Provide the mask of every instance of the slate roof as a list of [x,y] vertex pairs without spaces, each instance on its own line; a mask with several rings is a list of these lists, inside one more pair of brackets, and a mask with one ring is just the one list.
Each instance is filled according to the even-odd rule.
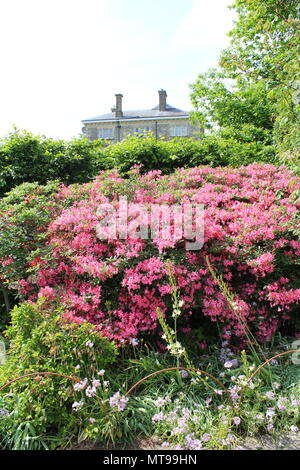
[[159,111],[159,105],[149,110],[124,111],[123,112],[123,117],[119,118],[115,118],[115,113],[113,112],[106,114],[83,120],[82,123],[96,122],[103,121],[103,122],[107,121],[130,120],[146,118],[161,118],[180,117],[180,116],[184,117],[188,117],[189,113],[174,107],[167,104],[165,111]]

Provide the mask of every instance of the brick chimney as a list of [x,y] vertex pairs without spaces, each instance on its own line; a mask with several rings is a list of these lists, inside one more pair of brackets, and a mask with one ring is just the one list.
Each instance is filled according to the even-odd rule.
[[159,111],[165,111],[166,109],[166,102],[167,94],[165,90],[162,89],[158,91],[159,95]]
[[121,94],[116,94],[116,100],[115,117],[118,118],[123,117],[122,105],[122,101],[123,95]]

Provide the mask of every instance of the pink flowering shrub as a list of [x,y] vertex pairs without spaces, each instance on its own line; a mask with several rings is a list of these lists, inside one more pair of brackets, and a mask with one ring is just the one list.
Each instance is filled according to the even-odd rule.
[[[49,225],[47,239],[38,256],[28,261],[27,275],[18,284],[19,292],[27,299],[34,300],[38,297],[46,297],[48,308],[55,302],[64,305],[64,318],[77,322],[87,321],[97,325],[104,335],[120,344],[125,344],[140,336],[158,331],[157,308],[167,315],[172,313],[171,299],[166,260],[171,260],[171,266],[184,302],[181,320],[185,329],[201,326],[204,317],[223,326],[224,337],[236,337],[243,343],[243,331],[237,318],[210,275],[205,259],[207,255],[217,274],[221,274],[236,296],[236,309],[261,342],[269,339],[282,327],[294,333],[299,324],[300,296],[299,258],[300,252],[299,229],[299,201],[298,194],[300,179],[294,176],[284,167],[277,168],[271,165],[253,164],[239,169],[206,167],[180,170],[171,175],[161,175],[159,171],[153,171],[141,176],[135,168],[129,178],[122,178],[116,171],[103,173],[91,183],[61,188],[54,198],[62,203],[60,213],[55,212]],[[204,205],[204,247],[198,251],[187,251],[183,239],[172,230],[168,239],[164,239],[158,234],[153,240],[132,238],[100,240],[96,230],[102,215],[97,214],[98,204],[111,203],[118,214],[120,208],[119,197],[127,196],[129,202],[144,204],[177,204],[188,202]],[[2,261],[5,280],[5,267],[9,268],[11,280],[11,252]],[[133,212],[129,222],[138,226],[147,221],[137,221]]]

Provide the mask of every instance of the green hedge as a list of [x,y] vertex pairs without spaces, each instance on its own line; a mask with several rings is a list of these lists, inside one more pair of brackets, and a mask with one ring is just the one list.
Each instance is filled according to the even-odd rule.
[[191,138],[178,138],[167,141],[165,140],[156,140],[154,136],[150,134],[142,137],[131,136],[119,143],[110,145],[104,149],[103,153],[104,161],[109,160],[111,165],[118,168],[122,172],[126,172],[134,165],[143,165],[142,172],[146,172],[152,170],[160,170],[164,173],[172,173],[176,168],[183,167],[192,167],[202,165],[208,165],[212,167],[223,166],[229,165],[234,166],[246,165],[255,162],[276,163],[275,151],[273,146],[266,144],[265,140],[257,141],[246,137],[242,140],[231,136],[211,135],[205,136],[200,140],[195,140]]
[[99,170],[98,165],[99,155],[103,147],[102,141],[91,142],[84,138],[75,139],[68,142],[34,135],[25,131],[16,130],[0,141],[0,196],[7,192],[14,187],[25,182],[37,182],[45,185],[48,181],[57,179],[66,184],[79,183],[83,183],[94,177]]
[[170,173],[180,167],[192,167],[202,165],[208,165],[212,167],[231,165],[236,166],[245,165],[255,162],[276,163],[275,150],[263,135],[260,141],[250,131],[245,134],[236,136],[233,132],[228,135],[208,135],[197,141],[191,138],[177,138],[170,140],[157,140],[153,134],[142,136],[130,136],[120,143],[107,145],[107,142],[100,140],[90,141],[83,137],[69,141],[58,140],[34,135],[25,131],[16,130],[0,141],[0,197],[17,185],[27,182],[36,182],[43,185],[52,180],[58,180],[66,184],[83,183],[90,181],[102,170],[118,168],[121,173],[127,172],[135,165],[142,165],[142,172],[154,170],[160,170],[164,173]]

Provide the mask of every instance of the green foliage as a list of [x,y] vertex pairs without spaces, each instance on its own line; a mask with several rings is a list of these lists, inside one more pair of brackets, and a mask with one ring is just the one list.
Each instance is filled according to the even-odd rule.
[[68,142],[61,140],[56,140],[42,136],[36,136],[26,131],[15,130],[0,141],[0,195],[5,193],[15,186],[25,182],[37,182],[45,185],[48,181],[57,179],[66,184],[87,182],[96,175],[99,169],[99,155],[102,151],[103,143],[100,141],[91,142],[84,138],[75,139]]
[[299,101],[300,75],[299,55],[300,51],[299,4],[298,0],[283,1],[279,0],[267,0],[263,2],[257,0],[236,0],[232,7],[236,9],[238,16],[235,26],[230,33],[232,39],[230,47],[221,53],[220,65],[228,76],[236,79],[239,84],[253,84],[262,83],[266,90],[266,98],[272,102],[274,110],[274,136],[279,152],[296,150],[299,146],[300,100]]
[[[25,374],[35,372],[54,372],[74,377],[79,376],[87,377],[96,376],[98,370],[111,365],[116,360],[117,352],[116,347],[110,342],[99,334],[94,326],[88,323],[79,324],[63,322],[61,310],[45,311],[41,300],[40,305],[25,303],[13,309],[11,326],[7,330],[6,335],[10,341],[10,346],[7,363],[0,367],[0,380],[1,384]],[[10,424],[4,433],[0,430],[0,435],[6,445],[12,448],[26,448],[26,442],[16,440],[26,423],[28,433],[32,436],[42,436],[39,440],[39,446],[43,440],[51,441],[51,436],[67,436],[78,432],[80,421],[76,414],[72,414],[72,404],[75,392],[73,388],[74,383],[68,378],[41,376],[23,379],[12,384],[0,393],[1,408],[5,408],[9,414]]]
[[275,150],[273,143],[273,110],[270,102],[267,98],[266,90],[262,82],[251,84],[241,84],[237,86],[229,86],[227,78],[225,73],[211,69],[208,73],[199,75],[195,83],[190,86],[192,91],[191,98],[194,108],[193,119],[198,120],[205,129],[209,130],[210,135],[206,136],[203,143],[210,144],[209,155],[222,164],[237,166],[257,161],[276,163]]
[[142,171],[145,172],[152,170],[158,170],[163,169],[164,173],[170,171],[176,166],[180,166],[180,164],[177,160],[177,156],[174,155],[174,149],[163,140],[157,140],[151,132],[149,134],[141,136],[130,136],[122,142],[110,146],[105,149],[105,157],[109,158],[114,162],[114,166],[121,170],[123,172],[130,170],[135,165],[143,165]]
[[269,0],[262,2],[258,0],[236,0],[232,6],[237,12],[238,18],[233,29],[229,34],[232,39],[230,46],[222,51],[219,64],[220,70],[211,69],[207,73],[199,75],[195,83],[191,85],[191,97],[195,110],[192,117],[207,129],[213,129],[217,137],[225,137],[240,142],[255,142],[263,153],[269,154],[270,150],[278,154],[288,151],[293,154],[299,149],[300,141],[300,75],[299,56],[300,52],[299,5],[298,0],[285,1],[279,0]]
[[191,95],[192,103],[197,112],[196,117],[201,120],[201,125],[208,129],[216,125],[220,128],[232,128],[240,131],[244,125],[250,125],[254,128],[266,130],[271,130],[273,126],[273,113],[272,104],[267,98],[265,84],[260,82],[249,84],[241,84],[237,88],[236,83],[228,82],[228,78],[225,73],[211,68],[207,73],[200,74],[195,83],[191,85],[192,94]]
[[[79,364],[83,367],[93,367],[95,372],[113,362],[116,356],[116,347],[99,333],[95,327],[88,323],[70,323],[62,319],[62,313],[59,309],[55,311],[46,311],[42,306],[42,301],[40,305],[29,303],[24,303],[13,309],[11,325],[7,330],[6,334],[10,341],[9,357],[11,357],[7,369],[13,364],[15,368],[23,371],[32,369],[39,370],[48,370],[66,374],[75,374],[75,366]],[[85,345],[90,340],[93,344],[92,348]],[[91,366],[93,359],[95,363]]]
[[[250,73],[253,78],[263,78],[267,83],[280,85],[279,78],[284,78],[296,64],[299,51],[299,2],[295,0],[284,1],[280,0],[267,0],[263,2],[256,0],[236,0],[232,6],[238,14],[238,18],[233,29],[230,33],[232,40],[231,46],[223,53],[222,60],[227,69],[236,74],[240,74],[240,80],[249,78]],[[296,67],[294,71],[300,69]]]
[[[180,381],[176,372],[162,370],[176,365],[169,355],[160,354],[147,350],[137,350],[135,359],[128,359],[119,362],[114,369],[114,373],[108,376],[114,387],[119,386],[124,396],[130,386],[154,372],[162,371],[158,375],[152,375],[138,385],[129,397],[125,411],[112,413],[111,409],[107,408],[107,415],[100,414],[95,401],[84,405],[86,417],[93,417],[93,422],[88,421],[83,427],[79,439],[92,439],[98,445],[99,441],[104,445],[112,443],[120,448],[133,443],[138,436],[151,437],[161,446],[164,440],[164,448],[171,449],[178,444],[182,450],[192,449],[190,438],[200,440],[203,448],[212,449],[227,449],[234,448],[248,436],[270,435],[274,437],[289,433],[299,425],[299,400],[300,396],[299,381],[299,367],[291,363],[291,358],[285,357],[278,363],[271,366],[272,383],[263,376],[256,375],[251,378],[256,368],[254,357],[243,352],[237,356],[229,349],[224,347],[220,350],[215,346],[206,351],[206,355],[191,357],[195,366],[211,374],[227,388],[232,397],[234,408],[230,403],[226,391],[210,378],[183,369]],[[235,366],[224,366],[221,356],[225,353],[231,353],[230,361],[236,361]],[[239,397],[245,388],[242,404],[238,406]],[[100,390],[100,395],[105,399],[105,391]],[[276,344],[279,348],[284,345]],[[266,354],[271,355],[269,350]]]
[[[19,131],[14,132],[0,142],[0,196],[17,186],[25,182],[46,185],[52,180],[56,180],[65,184],[82,183],[88,182],[102,171],[116,168],[122,173],[129,172],[134,165],[142,165],[141,173],[153,170],[160,170],[164,173],[170,173],[179,167],[190,167],[200,165],[220,166],[229,165],[237,166],[257,161],[274,162],[274,152],[268,127],[257,127],[248,117],[243,125],[239,123],[222,128],[218,134],[208,135],[203,135],[199,141],[191,138],[175,138],[170,140],[156,139],[152,133],[141,136],[129,136],[124,141],[104,147],[103,141],[89,141],[83,138],[67,142],[61,140],[57,141]],[[257,110],[261,115],[257,120],[263,120],[263,110]],[[247,109],[253,108],[255,96]],[[252,114],[257,112],[253,109]]]
[[[286,360],[283,367],[277,366],[272,368],[278,382],[273,382],[272,386],[255,376],[250,380],[254,367],[251,356],[242,355],[239,359],[241,361],[240,366],[234,369],[221,370],[220,364],[211,372],[217,377],[221,374],[220,380],[231,392],[233,396],[245,387],[248,381],[247,391],[239,409],[236,405],[234,410],[229,406],[222,390],[212,389],[208,396],[200,379],[187,373],[182,382],[181,391],[175,395],[173,387],[169,385],[167,393],[161,394],[160,405],[153,418],[153,432],[159,442],[164,441],[164,448],[171,449],[213,449],[217,450],[228,449],[234,449],[248,437],[270,436],[275,439],[283,437],[285,433],[297,432],[299,424],[299,388],[296,384],[299,380],[299,367],[291,366]],[[289,371],[291,380],[291,388],[285,387],[284,375],[283,370],[287,367]],[[209,364],[217,358],[211,353],[208,358]]]
[[46,228],[54,215],[61,204],[61,200],[54,198],[58,192],[60,187],[59,183],[54,181],[43,186],[36,183],[24,183],[10,191],[7,195],[0,200],[0,258],[1,262],[0,271],[0,297],[1,301],[0,310],[0,332],[4,329],[9,319],[9,313],[12,307],[18,299],[17,290],[18,282],[28,274],[28,270],[34,269],[34,259],[38,259],[40,251],[48,251],[45,245],[47,236]]
[[[298,176],[300,176],[300,151],[295,151],[297,152],[286,152],[280,155],[280,163],[284,165],[288,168],[294,173]],[[298,190],[299,195],[300,194],[300,190]]]
[[[130,387],[149,374],[175,365],[175,358],[144,348],[133,348],[130,355],[125,349],[118,362],[96,377],[101,383],[97,389],[97,396],[88,398],[84,390],[76,391],[63,379],[38,376],[38,380],[28,379],[16,383],[0,393],[0,446],[9,449],[43,449],[66,448],[85,440],[99,448],[114,444],[116,448],[124,448],[129,444],[135,444],[140,437],[154,437],[155,441],[169,449],[179,445],[181,449],[189,449],[191,444],[199,444],[208,449],[233,449],[248,436],[269,435],[276,437],[299,427],[300,420],[299,409],[299,366],[291,363],[291,357],[286,356],[277,363],[271,366],[272,384],[262,376],[251,377],[256,367],[254,356],[244,354],[236,355],[223,344],[221,352],[217,346],[210,347],[202,356],[195,355],[191,358],[195,366],[215,376],[229,389],[236,407],[234,411],[229,405],[228,398],[210,378],[206,379],[194,373],[186,372],[179,381],[175,370],[152,376],[137,387],[130,395],[124,411],[117,411],[109,405],[109,398],[118,389],[123,397]],[[10,364],[2,370],[1,384],[7,374],[12,378],[26,371],[26,357],[30,358],[31,370],[45,370],[41,364],[57,368],[61,362],[64,366],[61,370],[71,373],[77,365],[82,366],[72,374],[93,379],[96,371],[103,365],[101,352],[106,351],[106,347],[100,351],[97,339],[89,330],[91,325],[83,326],[88,334],[79,331],[83,325],[62,326],[55,323],[55,313],[45,318],[36,306],[24,304],[13,313],[13,326],[21,325],[20,333],[10,332],[9,336],[18,349],[10,352]],[[276,349],[264,352],[270,356],[290,346],[291,340],[285,344],[276,342]],[[237,362],[233,367],[224,366],[222,355],[230,353],[230,362]],[[237,408],[237,399],[247,383],[247,387],[240,409]],[[44,329],[44,336],[35,333],[44,320],[48,327]],[[32,349],[37,347],[40,357],[28,353],[32,337]],[[71,408],[71,402],[83,403],[77,411]],[[86,348],[86,340],[94,341],[94,349]],[[67,335],[61,336],[61,330],[68,331]],[[95,359],[101,360],[94,369]],[[68,344],[68,353],[65,347],[65,340]],[[21,363],[22,370],[17,369]],[[49,349],[51,343],[54,350]]]
[[104,162],[108,159],[122,172],[127,172],[135,165],[142,165],[141,173],[153,170],[160,170],[164,173],[170,173],[177,168],[204,165],[208,165],[213,167],[230,165],[235,166],[246,165],[253,162],[267,162],[271,163],[275,162],[274,149],[270,141],[269,130],[261,128],[256,128],[249,123],[241,127],[227,128],[217,135],[206,135],[199,141],[188,138],[180,138],[167,141],[163,140],[156,140],[152,134],[140,137],[132,136],[119,143],[108,146],[104,151]]
[[[59,200],[54,199],[60,187],[59,183],[54,181],[43,186],[36,183],[24,183],[10,191],[5,197],[0,200],[0,259],[2,260],[0,272],[2,278],[10,279],[11,285],[24,277],[29,261],[38,255],[39,249],[45,245],[46,235],[46,228],[50,222],[59,206]],[[3,284],[1,288],[6,288]]]

